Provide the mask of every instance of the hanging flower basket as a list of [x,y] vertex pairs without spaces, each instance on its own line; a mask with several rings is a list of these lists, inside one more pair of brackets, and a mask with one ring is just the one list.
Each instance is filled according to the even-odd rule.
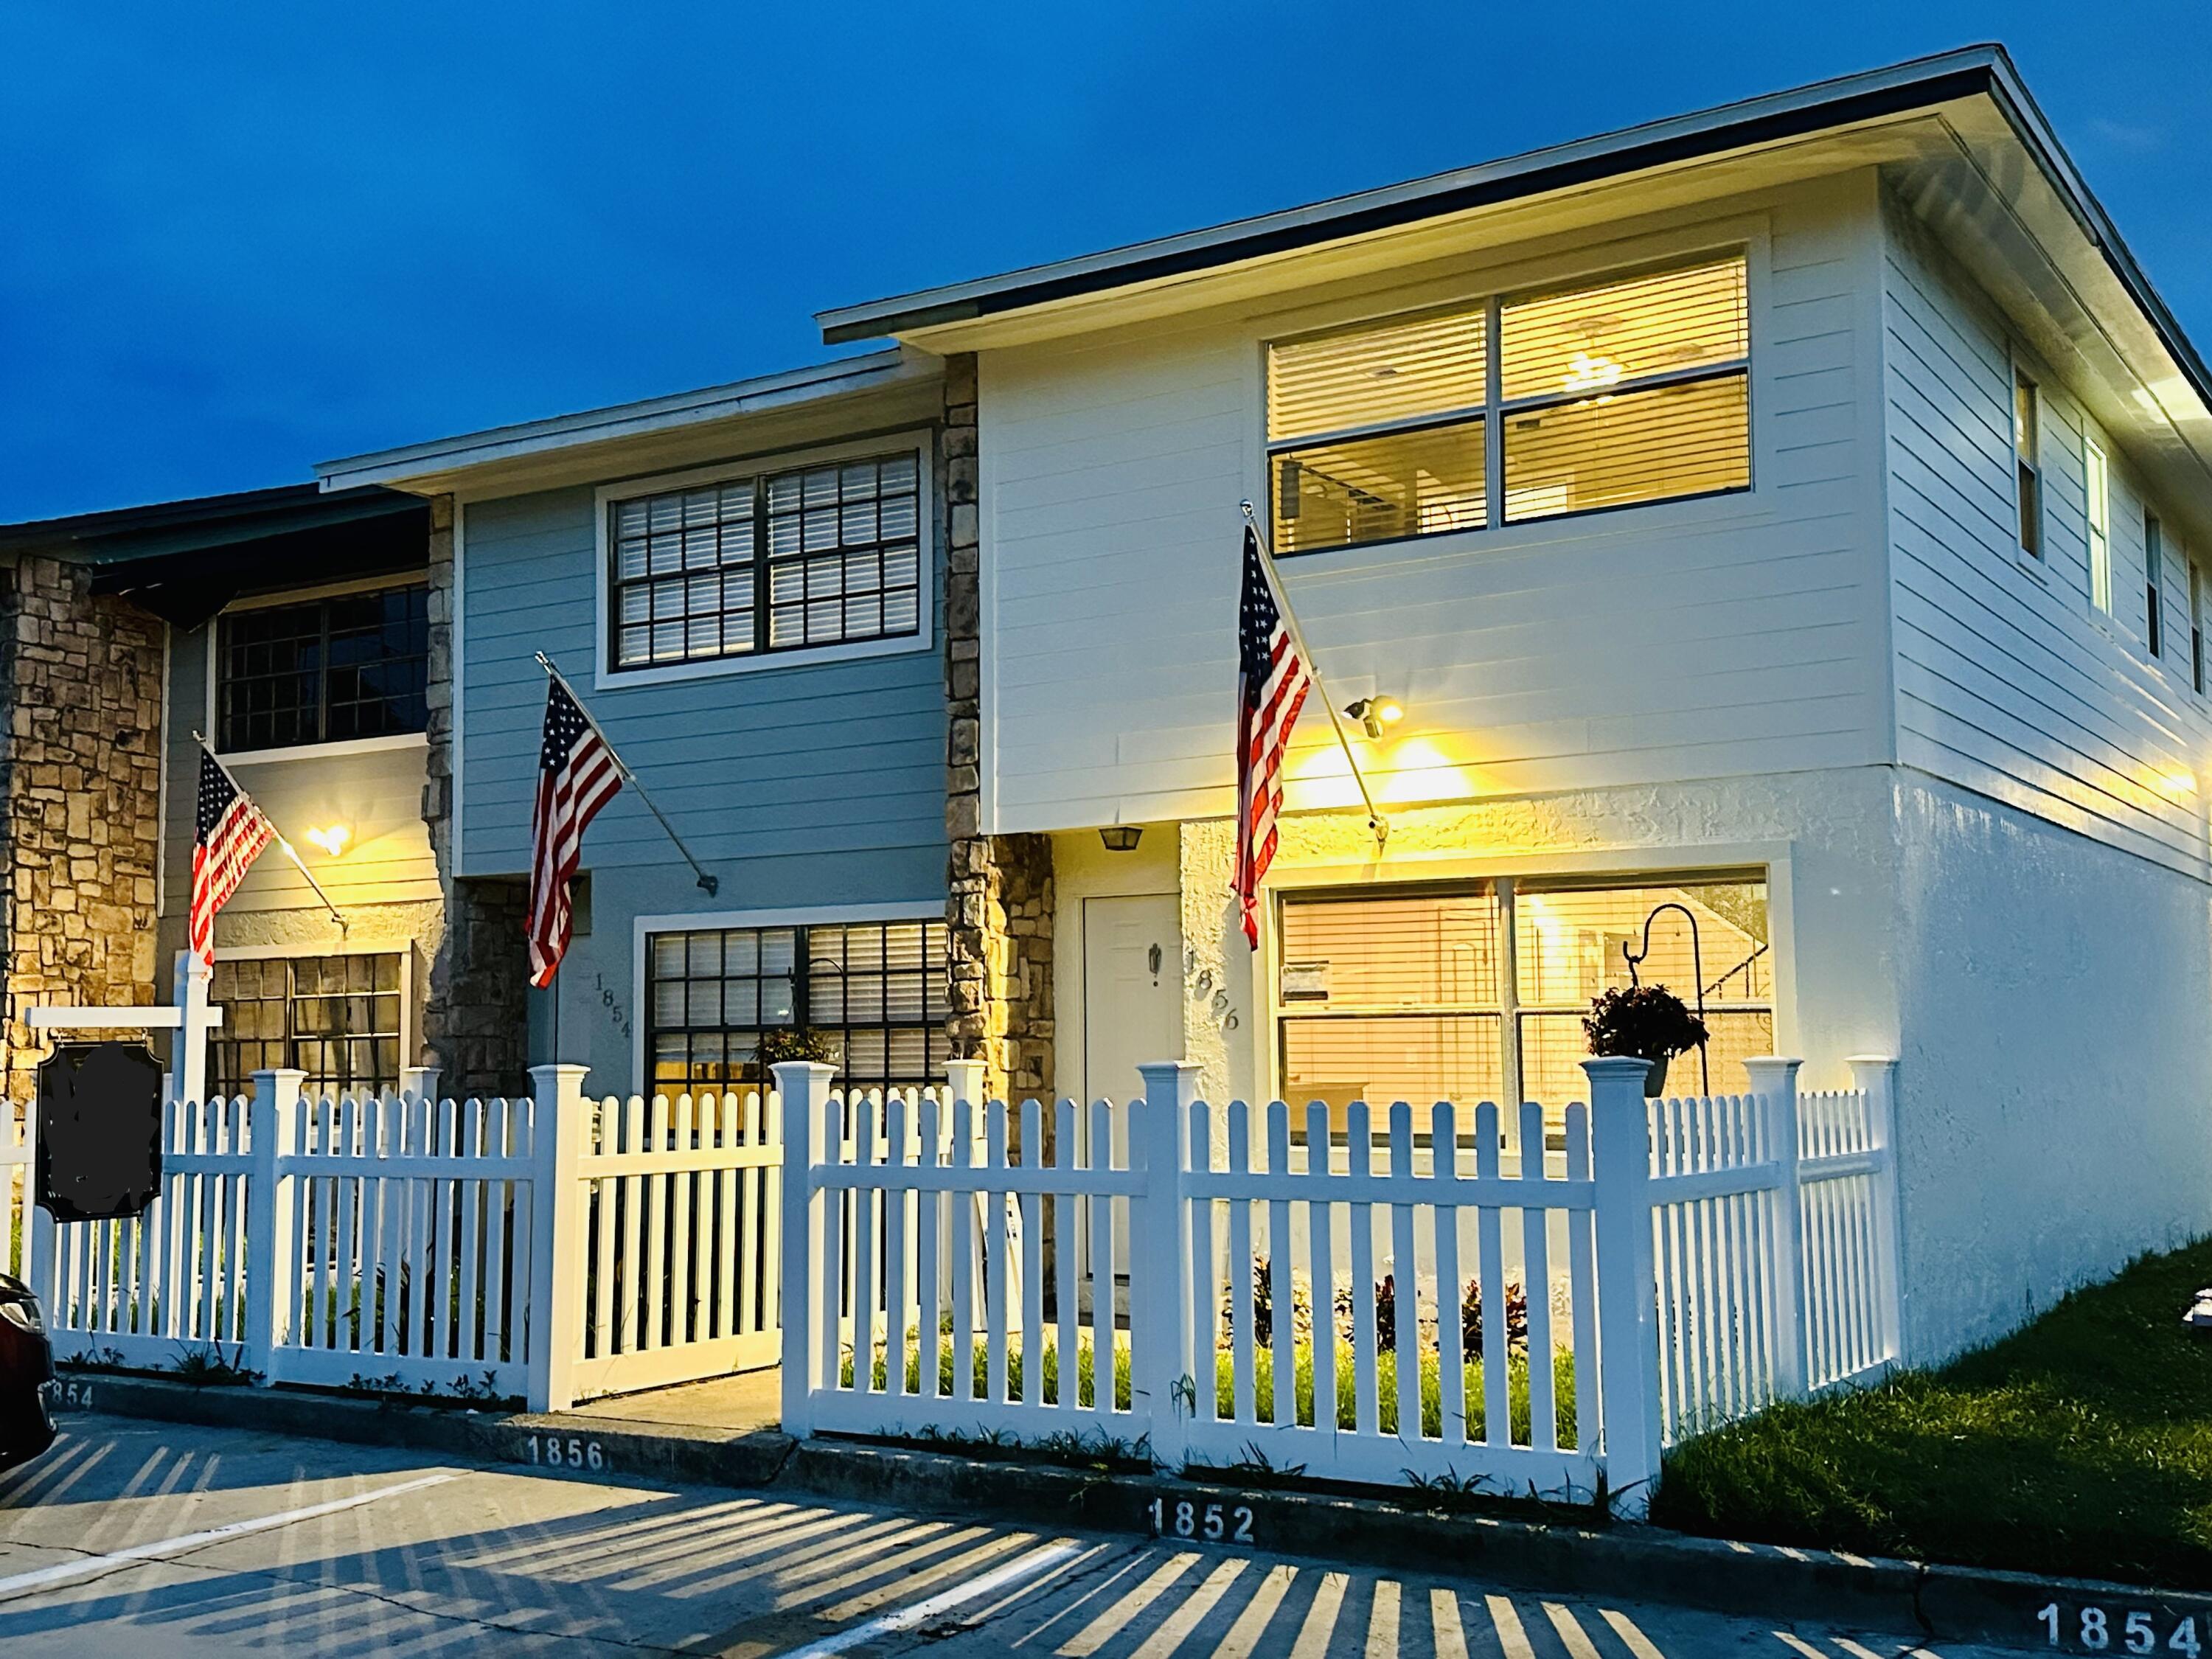
[[1656,985],[1611,988],[1595,999],[1583,1021],[1591,1055],[1638,1058],[1650,1063],[1646,1083],[1646,1097],[1658,1097],[1663,1091],[1671,1057],[1706,1043],[1709,1035],[1705,1023],[1665,986]]

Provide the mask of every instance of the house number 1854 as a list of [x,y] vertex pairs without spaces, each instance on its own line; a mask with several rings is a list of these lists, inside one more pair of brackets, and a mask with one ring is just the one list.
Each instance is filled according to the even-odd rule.
[[[2067,1645],[2094,1652],[2113,1650],[2148,1656],[2161,1650],[2152,1613],[2139,1610],[2122,1613],[2094,1605],[2070,1610],[2053,1601],[2036,1614],[2051,1647]],[[2165,1638],[2164,1650],[2193,1659],[2202,1651],[2197,1619],[2191,1615],[2182,1619]]]

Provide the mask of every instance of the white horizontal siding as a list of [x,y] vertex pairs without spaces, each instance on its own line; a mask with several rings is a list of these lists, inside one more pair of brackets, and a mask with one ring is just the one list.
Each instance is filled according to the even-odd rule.
[[[1724,204],[1710,214],[1765,228],[1753,256],[1754,490],[1747,494],[1288,560],[1283,574],[1334,702],[1387,692],[1410,711],[1392,739],[1362,750],[1384,801],[1431,800],[1863,763],[1888,756],[1876,428],[1866,415],[1878,353],[1874,186],[1869,175]],[[1119,332],[987,353],[980,361],[989,791],[995,827],[1007,832],[1226,814],[1233,809],[1232,705],[1240,498],[1265,499],[1262,345],[1283,328],[1279,296],[1265,318],[1224,311]],[[1289,763],[1291,807],[1348,804],[1351,788],[1321,708],[1309,706]],[[1381,290],[1346,300],[1347,314],[1374,314],[1437,297],[1429,272],[1416,299]],[[1628,229],[1669,234],[1688,222],[1679,216]]]
[[[2212,745],[2212,720],[2190,684],[2187,598],[2179,546],[2169,544],[2168,654],[2161,664],[2148,656],[2142,492],[2118,448],[2091,422],[2057,373],[2014,343],[1999,314],[1902,209],[1885,212],[1884,300],[1889,536],[1892,543],[1899,757],[1906,763],[2109,844],[2198,876],[2208,874],[2203,793],[2173,787],[2176,774],[2203,775]],[[2011,404],[2014,356],[2042,391],[2043,559],[2019,553]],[[2086,431],[2111,457],[2114,615],[2106,617],[2091,606],[2082,445]]]

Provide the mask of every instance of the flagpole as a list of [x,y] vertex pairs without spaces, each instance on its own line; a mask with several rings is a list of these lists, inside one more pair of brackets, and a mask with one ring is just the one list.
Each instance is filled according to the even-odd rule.
[[691,853],[630,768],[622,759],[615,745],[548,653],[541,651],[535,653],[536,660],[552,679],[562,686],[591,728],[599,737],[617,774],[634,791],[652,813],[697,878],[697,885],[711,896],[719,894],[719,878],[707,872]]
[[1338,708],[1323,687],[1316,659],[1308,644],[1275,566],[1274,556],[1266,535],[1258,524],[1254,503],[1248,498],[1240,502],[1241,511],[1260,548],[1263,569],[1294,641],[1326,708],[1334,732],[1367,810],[1370,829],[1374,832],[1379,852],[1387,842],[1389,828],[1388,819],[1379,811],[1352,748]]
[[[292,845],[270,820],[270,824],[275,842],[295,866],[342,932],[348,931],[349,924],[321,887]],[[203,735],[195,729],[191,736],[241,797],[250,801],[252,798],[216,757]]]

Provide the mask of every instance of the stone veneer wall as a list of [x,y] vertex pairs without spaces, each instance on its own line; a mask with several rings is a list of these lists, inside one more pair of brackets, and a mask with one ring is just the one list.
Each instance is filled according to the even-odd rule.
[[520,878],[461,879],[455,875],[451,820],[457,785],[453,774],[454,501],[448,496],[432,501],[428,554],[428,755],[422,810],[445,898],[445,926],[432,961],[423,1015],[423,1044],[428,1060],[442,1068],[441,1087],[456,1097],[524,1094],[527,1088],[527,890]]
[[5,1064],[9,1099],[33,1098],[35,1065],[43,1048],[23,1019],[27,1007],[52,1001],[143,1006],[156,1000],[156,896],[165,638],[163,623],[121,599],[92,597],[86,567],[30,555],[19,558],[0,587],[0,684],[7,699],[7,724],[0,745],[0,854],[5,864]]
[[980,615],[976,367],[972,355],[947,359],[940,470],[947,509],[947,553],[945,684],[948,704],[947,835],[950,844],[948,915],[951,1006],[948,1031],[955,1056],[985,1060],[987,1089],[994,1097],[1051,1099],[1054,1085],[1053,920],[1054,898],[1050,842],[1042,835],[988,836],[981,832]]

